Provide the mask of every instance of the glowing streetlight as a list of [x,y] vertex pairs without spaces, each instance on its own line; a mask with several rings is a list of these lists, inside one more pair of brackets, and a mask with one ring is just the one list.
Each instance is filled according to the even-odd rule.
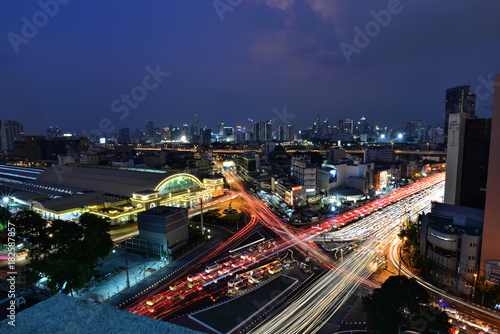
[[3,201],[4,203],[8,203],[9,202],[9,198],[7,197],[3,197]]
[[403,134],[401,133],[400,132],[397,136],[397,138],[401,140],[402,138],[403,140]]

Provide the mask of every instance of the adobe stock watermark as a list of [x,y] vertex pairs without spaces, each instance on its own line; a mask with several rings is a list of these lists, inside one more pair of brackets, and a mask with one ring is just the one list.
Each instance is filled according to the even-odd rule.
[[285,105],[282,112],[278,109],[273,107],[272,111],[275,116],[271,119],[271,123],[273,123],[273,124],[279,119],[282,123],[283,124],[287,125],[291,123],[291,120],[295,119],[297,115],[293,114],[289,114],[287,111],[287,106]]
[[[373,19],[365,24],[363,31],[358,25],[354,27],[355,34],[352,44],[345,42],[341,42],[339,46],[348,64],[352,62],[352,54],[358,54],[370,44],[373,38],[377,37],[381,33],[382,29],[387,27],[391,22],[393,16],[401,13],[404,9],[400,1],[401,0],[389,0],[387,4],[387,9],[382,9],[378,11],[373,10],[369,11]],[[407,0],[411,2],[413,0]]]
[[41,9],[33,14],[31,20],[24,16],[21,19],[23,24],[19,34],[12,32],[7,33],[7,37],[16,55],[20,51],[19,47],[23,44],[25,45],[29,43],[29,41],[36,37],[40,29],[46,26],[51,18],[53,18],[60,12],[60,5],[64,5],[70,2],[70,0],[47,0],[43,1],[38,1],[38,4]]
[[244,0],[214,0],[212,4],[221,22],[225,21],[224,20],[224,14],[227,12],[233,12],[235,7],[239,6],[243,1]]
[[499,89],[500,89],[499,85],[495,83],[495,75],[491,73],[490,73],[487,78],[481,75],[478,76],[477,79],[480,83],[475,87],[474,92],[476,95],[477,100],[481,101],[489,98],[493,95],[495,87]]
[[[131,89],[130,94],[121,94],[120,97],[112,101],[110,106],[112,113],[119,114],[118,118],[123,121],[130,115],[130,109],[136,109],[139,105],[142,102],[147,98],[148,93],[156,89],[170,74],[169,72],[162,72],[158,63],[155,68],[148,66],[145,69],[147,73],[143,78],[141,83]],[[109,134],[114,133],[116,127],[110,118],[102,118],[99,123],[99,128],[103,134]]]

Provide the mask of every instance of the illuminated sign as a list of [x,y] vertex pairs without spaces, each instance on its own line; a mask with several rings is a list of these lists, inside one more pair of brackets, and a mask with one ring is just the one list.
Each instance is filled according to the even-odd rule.
[[100,138],[99,141],[100,139],[100,144],[105,144],[106,142],[106,138]]
[[337,170],[333,169],[331,171],[330,169],[329,176],[329,183],[333,183],[337,182]]
[[302,188],[302,186],[295,186],[297,187],[293,187],[292,190],[292,191],[301,190]]
[[485,262],[485,279],[493,283],[498,284],[500,283],[500,261],[488,260],[486,261]]
[[224,161],[223,163],[223,167],[226,168],[234,167],[234,162],[232,161]]
[[381,171],[379,175],[379,188],[385,188],[387,185],[387,171]]

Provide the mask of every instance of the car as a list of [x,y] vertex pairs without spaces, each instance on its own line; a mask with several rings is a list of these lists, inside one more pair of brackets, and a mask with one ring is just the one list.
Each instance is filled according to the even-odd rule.
[[158,269],[152,268],[151,267],[147,269],[147,273],[148,272],[152,273],[156,271]]

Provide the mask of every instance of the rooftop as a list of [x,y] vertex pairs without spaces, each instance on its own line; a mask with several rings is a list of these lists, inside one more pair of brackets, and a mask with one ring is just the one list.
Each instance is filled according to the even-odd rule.
[[137,315],[100,304],[75,298],[63,294],[59,294],[16,314],[15,327],[8,324],[9,319],[0,322],[0,333],[6,333],[20,334],[31,333],[35,334],[56,333],[62,334],[69,333],[152,333],[190,334],[201,333],[177,325]]
[[140,213],[137,215],[148,215],[163,216],[167,216],[183,211],[187,211],[188,209],[187,208],[183,208],[166,206],[159,206]]

